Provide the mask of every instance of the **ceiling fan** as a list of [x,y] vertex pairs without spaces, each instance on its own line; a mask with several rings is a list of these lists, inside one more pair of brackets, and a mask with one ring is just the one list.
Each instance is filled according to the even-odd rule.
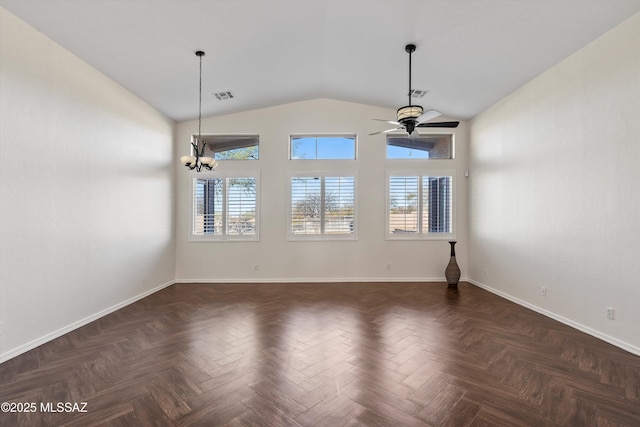
[[422,107],[418,105],[411,105],[411,98],[412,93],[411,82],[411,55],[416,49],[415,44],[407,44],[404,49],[409,55],[409,105],[402,107],[397,110],[397,121],[392,121],[381,119],[375,119],[373,120],[383,121],[400,127],[398,127],[368,134],[373,135],[383,133],[387,133],[399,130],[405,130],[411,135],[415,128],[457,128],[459,121],[435,122],[427,122],[441,115],[439,111],[431,109],[424,111]]

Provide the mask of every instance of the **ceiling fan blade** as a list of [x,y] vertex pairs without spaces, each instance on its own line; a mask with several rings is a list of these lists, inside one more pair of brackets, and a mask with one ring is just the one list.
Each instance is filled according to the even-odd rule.
[[450,121],[446,122],[441,122],[425,123],[421,123],[416,126],[416,127],[425,128],[457,128],[459,124],[459,121]]
[[389,123],[395,125],[400,125],[400,123],[396,121],[392,121],[384,119],[373,119],[371,120],[379,121],[383,121],[387,123]]
[[392,132],[397,130],[401,130],[405,128],[400,127],[398,128],[394,128],[385,130],[372,133],[369,133],[370,136],[379,134],[383,133],[387,133]]
[[443,114],[436,110],[430,109],[425,112],[416,119],[418,123],[422,123],[428,121],[441,115],[441,114]]

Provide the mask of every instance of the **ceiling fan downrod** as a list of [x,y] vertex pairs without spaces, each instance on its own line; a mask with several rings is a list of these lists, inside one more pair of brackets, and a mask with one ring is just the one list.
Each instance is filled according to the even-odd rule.
[[416,50],[416,46],[413,44],[407,44],[405,47],[405,51],[410,54],[409,55],[409,88],[408,92],[409,104],[407,105],[411,106],[411,101],[412,79],[412,53]]

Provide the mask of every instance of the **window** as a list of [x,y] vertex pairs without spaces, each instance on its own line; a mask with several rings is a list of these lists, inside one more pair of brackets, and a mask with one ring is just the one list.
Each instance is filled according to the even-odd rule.
[[356,135],[325,135],[321,136],[313,135],[292,135],[290,138],[290,159],[295,160],[352,160],[356,158]]
[[290,193],[289,238],[294,239],[355,239],[356,234],[355,197],[355,176],[331,176],[319,174],[304,174],[290,177]]
[[392,159],[453,159],[453,134],[422,134],[410,137],[408,135],[396,134],[387,135],[387,158]]
[[387,236],[392,239],[404,239],[449,238],[453,237],[453,174],[431,175],[388,173]]
[[206,146],[204,155],[212,157],[218,160],[258,160],[259,156],[259,135],[251,134],[230,134],[226,135],[202,135],[201,139],[205,142]]
[[191,240],[258,240],[258,219],[257,215],[258,201],[258,174],[250,175],[245,173],[237,176],[198,177],[193,179],[193,207]]

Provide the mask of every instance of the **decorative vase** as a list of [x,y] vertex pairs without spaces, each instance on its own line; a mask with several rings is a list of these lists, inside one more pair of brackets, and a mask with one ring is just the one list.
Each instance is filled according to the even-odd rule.
[[460,277],[461,273],[456,261],[455,248],[456,241],[450,241],[449,243],[451,246],[450,260],[445,270],[445,276],[449,287],[457,287]]

